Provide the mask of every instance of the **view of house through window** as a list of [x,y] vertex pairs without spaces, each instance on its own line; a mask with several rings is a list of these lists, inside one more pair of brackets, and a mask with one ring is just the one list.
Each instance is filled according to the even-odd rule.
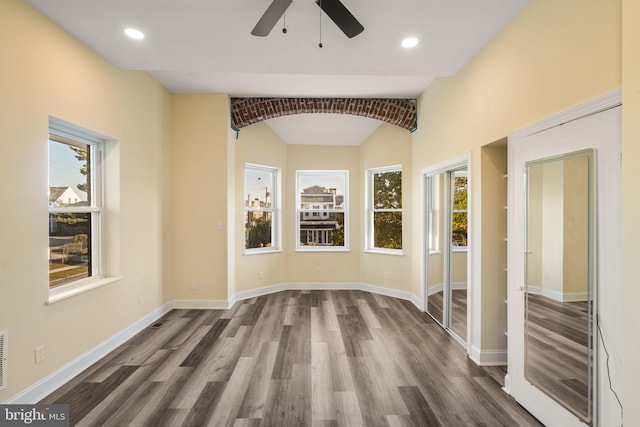
[[297,171],[297,222],[298,248],[343,249],[347,247],[347,205],[348,171]]
[[467,170],[462,171],[453,171],[452,200],[452,246],[457,247],[468,247],[467,239],[468,217],[468,181]]
[[245,231],[245,249],[250,250],[266,248],[272,249],[279,248],[276,230],[277,196],[276,188],[277,178],[277,169],[255,165],[245,165],[245,211],[244,215]]
[[51,134],[48,144],[49,160],[48,198],[49,214],[49,286],[52,288],[94,275],[92,244],[95,238],[94,231],[99,219],[96,193],[98,189],[94,187],[98,181],[94,177],[94,145]]
[[367,223],[369,240],[368,245],[369,249],[402,250],[402,172],[400,166],[369,170],[368,177],[369,181],[368,214]]

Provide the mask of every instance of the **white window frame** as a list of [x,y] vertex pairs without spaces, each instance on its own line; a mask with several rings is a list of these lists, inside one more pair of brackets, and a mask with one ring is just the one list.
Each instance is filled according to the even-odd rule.
[[[296,186],[295,184],[296,197],[295,229],[296,251],[301,252],[349,252],[349,170],[296,170]],[[330,213],[334,212],[343,214],[344,220],[343,229],[344,227],[344,246],[330,246],[326,245],[312,246],[304,246],[300,245],[300,216],[305,212],[314,212],[314,209],[302,209],[301,193],[302,191],[300,178],[306,176],[316,176],[339,177],[344,181],[343,207],[339,209],[317,209],[323,213]]]
[[281,179],[281,170],[276,167],[260,165],[258,164],[246,163],[244,170],[244,195],[246,198],[247,190],[247,181],[246,176],[247,170],[257,171],[270,174],[272,178],[271,186],[272,190],[271,199],[272,203],[270,208],[262,207],[255,208],[249,207],[245,204],[243,212],[243,224],[244,222],[244,216],[248,212],[267,212],[271,213],[272,222],[271,227],[271,247],[255,248],[246,248],[246,239],[245,244],[244,255],[279,252],[282,252],[281,237],[281,203],[280,199]]
[[107,284],[120,279],[120,277],[105,278],[105,254],[103,241],[104,215],[104,155],[105,145],[109,139],[99,134],[50,116],[49,121],[49,139],[71,145],[75,142],[90,145],[92,152],[89,168],[91,172],[90,182],[92,196],[91,205],[84,207],[48,207],[48,213],[89,213],[91,217],[91,269],[89,277],[83,278],[51,288],[47,279],[48,295],[48,304],[54,303]]
[[[468,170],[451,170],[451,192],[450,196],[451,204],[451,215],[450,226],[452,229],[453,219],[453,214],[458,213],[467,213],[467,243],[469,239],[469,177]],[[462,210],[458,209],[454,209],[453,205],[454,203],[455,181],[455,177],[456,173],[460,177],[467,177],[467,209]],[[450,244],[453,252],[468,252],[468,246],[454,246],[452,241]],[[451,230],[450,233],[451,234],[453,230]]]
[[[366,216],[365,221],[365,251],[393,255],[403,255],[403,249],[396,249],[375,247],[375,233],[374,214],[377,212],[399,212],[403,214],[403,207],[397,208],[386,209],[375,208],[374,203],[374,175],[391,172],[400,172],[402,177],[402,165],[393,165],[391,166],[367,169],[366,173],[365,212]],[[401,219],[404,220],[404,214]],[[403,245],[404,248],[404,240]]]

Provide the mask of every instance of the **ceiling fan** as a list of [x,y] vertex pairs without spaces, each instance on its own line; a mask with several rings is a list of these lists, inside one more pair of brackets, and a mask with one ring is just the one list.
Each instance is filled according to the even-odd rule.
[[[340,0],[317,0],[315,2],[333,21],[344,33],[349,38],[355,37],[365,29],[343,4]],[[273,0],[250,34],[257,36],[264,37],[269,34],[278,21],[284,14],[287,9],[294,0]]]

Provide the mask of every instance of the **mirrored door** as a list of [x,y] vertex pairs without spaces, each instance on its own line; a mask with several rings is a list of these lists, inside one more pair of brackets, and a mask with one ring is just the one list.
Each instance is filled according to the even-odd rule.
[[467,340],[467,319],[468,303],[467,299],[468,279],[468,174],[465,162],[444,170],[426,175],[427,243],[427,253],[425,278],[426,288],[426,311],[440,324],[465,344]]
[[535,127],[523,135],[510,138],[509,203],[508,370],[505,387],[522,405],[547,426],[620,425],[617,411],[599,411],[603,407],[614,407],[613,398],[602,391],[607,389],[603,378],[610,366],[603,365],[599,346],[598,323],[604,331],[616,312],[606,310],[608,294],[598,290],[611,286],[617,274],[619,254],[616,243],[620,238],[619,221],[615,220],[619,197],[619,152],[620,106],[585,115],[586,107],[575,110],[583,116],[572,117],[567,112],[544,130]]

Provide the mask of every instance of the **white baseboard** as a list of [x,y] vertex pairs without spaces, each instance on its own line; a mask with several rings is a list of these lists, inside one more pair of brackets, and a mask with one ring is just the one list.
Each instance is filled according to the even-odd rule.
[[485,350],[481,350],[474,346],[471,347],[470,357],[477,365],[482,366],[503,366],[507,365],[507,349]]
[[174,300],[170,303],[172,309],[212,309],[225,310],[230,308],[234,304],[230,301],[224,300],[216,300],[194,299],[182,299],[178,300]]
[[560,291],[543,288],[535,286],[527,286],[527,292],[536,295],[540,295],[554,300],[560,302],[569,302],[588,301],[588,293],[586,292],[564,293]]
[[298,282],[294,283],[284,283],[238,292],[232,296],[230,300],[240,301],[287,290],[359,290],[397,298],[412,302],[416,307],[420,309],[422,305],[422,300],[411,292],[403,291],[366,283],[358,282]]
[[74,359],[21,392],[15,395],[5,402],[7,404],[32,404],[36,403],[72,379],[83,371],[121,345],[154,322],[172,309],[172,303],[167,303],[151,312],[133,323],[100,344]]
[[[432,295],[439,292],[442,292],[444,287],[442,283],[437,284],[429,286],[428,291],[428,295]],[[467,282],[453,282],[451,285],[451,289],[454,290],[466,290],[467,288]]]
[[509,373],[505,374],[504,383],[503,391],[509,395],[511,395],[510,389],[510,385],[511,379]]
[[172,309],[229,309],[235,302],[286,290],[361,290],[406,300],[412,302],[416,307],[421,308],[421,300],[412,293],[364,283],[352,282],[341,283],[331,282],[323,282],[319,283],[285,283],[236,293],[228,300],[196,300],[188,299],[171,301],[156,309],[151,312],[100,344],[81,355],[9,399],[4,404],[32,404],[36,403],[72,379],[154,322]]

